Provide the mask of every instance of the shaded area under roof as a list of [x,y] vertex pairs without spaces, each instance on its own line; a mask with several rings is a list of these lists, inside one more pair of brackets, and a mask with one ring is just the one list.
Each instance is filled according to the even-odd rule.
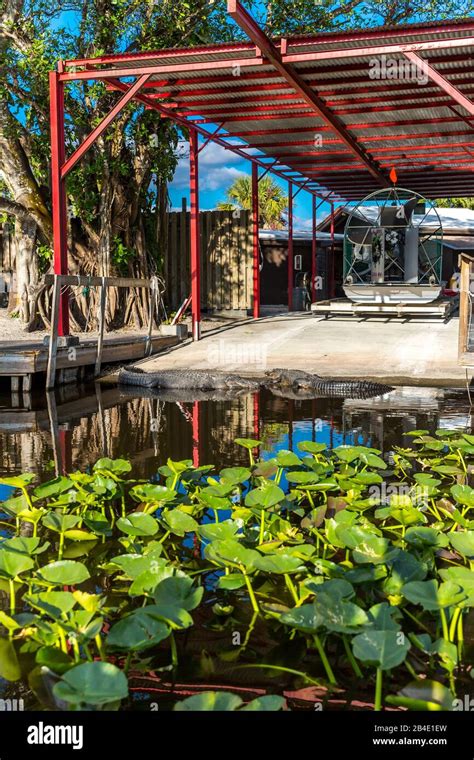
[[[333,117],[343,132],[362,149],[363,157],[358,156],[341,136],[307,101],[282,72],[270,62],[252,42],[128,54],[65,62],[62,81],[84,78],[104,79],[113,88],[117,79],[150,72],[151,76],[140,91],[161,110],[212,131],[220,124],[218,136],[249,154],[270,158],[283,176],[308,182],[306,187],[323,194],[331,192],[331,200],[358,201],[382,185],[367,167],[371,164],[386,177],[395,166],[399,185],[431,198],[474,196],[474,17],[466,20],[293,37],[272,42],[285,69],[295,74]],[[427,69],[415,66],[406,53],[421,57]],[[441,76],[448,89],[428,75],[430,71]]]

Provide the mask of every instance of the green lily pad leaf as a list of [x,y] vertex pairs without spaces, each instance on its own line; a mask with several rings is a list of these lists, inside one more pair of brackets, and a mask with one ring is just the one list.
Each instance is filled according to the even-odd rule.
[[98,538],[92,533],[82,530],[76,529],[72,529],[74,530],[69,530],[65,531],[65,537],[73,541],[94,541]]
[[95,534],[107,536],[111,534],[112,530],[110,521],[98,510],[88,510],[88,511],[84,520],[85,525]]
[[131,495],[138,498],[143,502],[155,502],[158,504],[173,501],[176,497],[176,491],[161,485],[148,483],[150,484],[141,484],[131,489]]
[[274,506],[285,499],[285,494],[281,488],[275,484],[268,482],[262,487],[254,489],[248,492],[245,498],[245,505],[249,507],[259,507],[263,509],[266,509]]
[[455,702],[449,689],[439,682],[428,680],[411,682],[400,690],[396,696],[390,695],[385,698],[385,703],[397,706],[404,707],[411,710],[436,711],[451,711]]
[[202,489],[199,494],[199,499],[208,507],[213,510],[224,510],[229,511],[232,507],[232,503],[229,497],[225,497],[219,496],[211,492],[211,486],[207,489]]
[[24,495],[22,493],[20,496],[14,497],[1,502],[1,511],[9,515],[13,516],[17,516],[24,511],[28,510],[28,503]]
[[119,555],[111,559],[110,563],[120,568],[125,576],[133,580],[146,571],[153,569],[160,569],[168,564],[167,560],[159,556],[160,553],[147,555],[129,554]]
[[286,702],[285,698],[277,695],[264,695],[266,696],[259,697],[251,701],[244,706],[240,711],[278,711],[284,709]]
[[430,547],[430,546],[439,548],[447,546],[449,542],[449,540],[447,536],[439,531],[429,527],[411,527],[406,531],[405,538],[406,542],[417,548]]
[[415,581],[405,584],[401,590],[406,599],[414,604],[418,604],[427,610],[438,610],[452,605],[456,605],[464,599],[466,595],[462,588],[451,581],[446,581],[439,585],[436,580],[432,579],[427,581]]
[[17,681],[21,678],[21,671],[20,667],[14,646],[11,640],[3,638],[0,638],[0,677],[12,682]]
[[437,472],[444,475],[463,475],[463,470],[453,465],[438,465],[436,466],[432,466],[432,469]]
[[101,705],[122,700],[128,696],[128,683],[125,674],[113,664],[106,662],[97,661],[83,663],[72,668],[63,675],[61,680],[54,685],[53,692],[56,698],[77,706],[82,704]]
[[73,528],[80,522],[80,517],[76,515],[69,515],[57,512],[49,512],[42,518],[42,522],[45,527],[56,532],[64,532]]
[[3,548],[0,552],[0,576],[12,579],[29,570],[34,567],[34,561],[27,555],[14,551],[9,551]]
[[229,591],[233,591],[246,586],[245,577],[242,573],[231,573],[229,574],[220,576],[217,584],[217,588]]
[[131,471],[131,465],[129,461],[122,459],[112,459],[105,457],[98,460],[95,464],[93,468],[95,472],[104,472],[113,473],[116,475],[121,475]]
[[317,594],[322,592],[330,596],[336,600],[348,600],[354,597],[355,591],[351,583],[344,579],[340,578],[325,580],[321,577],[321,583],[318,583],[313,580],[309,580],[304,584],[307,588]]
[[136,651],[140,651],[156,645],[169,636],[170,632],[169,626],[164,622],[152,614],[148,614],[147,607],[143,607],[136,610],[113,625],[107,637],[107,646],[119,649]]
[[418,484],[427,486],[431,486],[435,487],[438,486],[441,482],[439,479],[435,478],[429,473],[415,473],[413,477],[417,482]]
[[233,467],[231,468],[225,468],[220,471],[220,480],[224,483],[230,485],[235,485],[242,484],[248,481],[251,476],[251,472],[248,468],[242,467]]
[[280,621],[284,624],[288,626],[307,633],[312,633],[316,631],[325,624],[324,617],[320,609],[316,608],[313,604],[304,604],[280,615]]
[[135,536],[151,536],[156,534],[158,530],[158,523],[152,516],[143,512],[135,512],[119,519],[116,524],[119,529],[128,535]]
[[252,449],[256,448],[262,444],[263,442],[255,439],[246,438],[236,438],[234,442],[240,446],[248,450],[252,450]]
[[450,534],[451,538],[451,544],[453,548],[465,557],[469,559],[474,559],[474,531],[468,531],[464,532],[454,532]]
[[422,429],[420,430],[415,430],[405,433],[405,435],[412,437],[418,437],[431,434],[429,430]]
[[49,592],[33,593],[25,596],[25,600],[32,606],[48,614],[55,619],[60,617],[62,613],[66,613],[73,609],[76,603],[76,600],[71,592],[61,591],[47,591]]
[[148,615],[169,624],[174,629],[185,629],[191,627],[193,623],[192,617],[187,610],[173,603],[168,604],[152,605],[146,606],[147,614]]
[[0,625],[4,626],[9,631],[14,631],[21,627],[21,625],[15,619],[8,615],[2,610],[0,610]]
[[333,449],[333,451],[340,460],[350,463],[354,461],[359,458],[360,452],[359,447],[347,445],[342,445]]
[[320,477],[317,473],[308,471],[291,471],[286,473],[286,478],[289,483],[304,484],[314,484],[319,483]]
[[47,667],[55,673],[61,675],[70,670],[74,664],[74,660],[61,650],[53,646],[43,646],[36,652],[36,661],[38,665]]
[[35,487],[33,492],[33,496],[38,499],[49,498],[63,493],[73,487],[73,483],[68,477],[61,476]]
[[381,457],[376,455],[372,453],[365,453],[363,450],[359,455],[360,461],[372,467],[380,469],[387,469],[387,464]]
[[403,663],[411,646],[407,637],[403,633],[390,630],[369,630],[355,636],[352,641],[353,654],[358,660],[385,670],[389,670]]
[[41,544],[41,539],[36,537],[12,537],[14,538],[4,540],[0,546],[3,550],[3,548],[16,552],[29,555],[36,555],[41,553],[48,549],[50,544],[47,542]]
[[226,520],[218,523],[212,523],[200,525],[198,531],[201,537],[208,541],[234,539],[239,530],[239,525],[237,522],[230,520]]
[[24,488],[33,481],[37,477],[32,473],[24,473],[20,475],[4,478],[0,478],[0,485],[8,486],[14,488]]
[[274,554],[261,557],[254,562],[255,566],[258,570],[272,574],[287,574],[305,570],[305,566],[298,557],[283,553],[281,554]]
[[451,487],[450,491],[453,496],[459,504],[462,504],[470,507],[474,507],[474,489],[466,485],[457,484]]
[[226,540],[222,541],[214,541],[206,546],[205,550],[205,554],[207,558],[221,565],[243,566],[248,570],[254,569],[256,562],[262,557],[259,553],[251,549],[247,549],[235,540]]
[[183,536],[187,533],[197,531],[199,526],[195,519],[179,509],[174,509],[163,512],[163,518],[171,532],[179,536]]
[[393,560],[398,553],[398,548],[391,546],[389,540],[372,535],[359,544],[353,551],[353,559],[358,564],[370,563],[373,564],[384,564]]
[[175,605],[189,611],[197,607],[202,599],[204,588],[195,586],[191,578],[177,576],[179,577],[171,577],[164,580],[156,587],[154,594],[154,600],[156,605]]
[[279,467],[285,467],[300,466],[302,463],[300,458],[293,452],[289,450],[281,450],[277,452],[276,460]]
[[76,585],[82,583],[90,577],[89,571],[85,565],[80,562],[69,560],[60,560],[52,563],[41,568],[38,572],[40,578],[50,584],[55,585]]
[[172,565],[166,564],[162,564],[163,560],[157,560],[151,569],[144,571],[135,578],[128,590],[130,597],[145,595],[152,595],[158,584],[167,578],[172,577],[177,572]]
[[371,628],[383,631],[400,631],[402,626],[394,619],[400,616],[399,610],[385,602],[371,606],[368,612],[368,617]]
[[313,454],[317,454],[322,452],[322,451],[326,450],[327,446],[323,443],[319,443],[311,441],[302,441],[297,444],[299,450]]
[[466,567],[450,567],[439,570],[439,573],[443,580],[450,581],[455,583],[462,587],[465,587],[474,584],[474,571]]
[[365,611],[360,607],[352,602],[339,598],[335,598],[326,593],[322,592],[317,594],[314,606],[317,611],[324,621],[324,627],[330,631],[349,634],[356,633],[364,626],[368,624],[368,617]]
[[233,711],[238,709],[243,703],[241,697],[229,692],[211,692],[202,692],[187,698],[175,704],[174,711]]
[[369,485],[381,483],[383,482],[383,478],[377,473],[368,471],[364,471],[356,474],[348,481],[349,484],[353,482],[359,485]]

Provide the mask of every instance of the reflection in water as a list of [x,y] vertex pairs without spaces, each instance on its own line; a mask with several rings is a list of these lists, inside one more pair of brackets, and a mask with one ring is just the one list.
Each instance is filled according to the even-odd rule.
[[237,437],[251,437],[263,440],[262,455],[267,459],[275,449],[296,447],[299,441],[311,439],[334,447],[343,443],[368,444],[387,451],[395,445],[409,442],[403,437],[408,430],[424,428],[433,432],[440,427],[457,427],[471,431],[468,398],[460,391],[435,389],[401,388],[381,398],[361,400],[320,398],[311,400],[294,400],[277,397],[266,390],[244,395],[208,400],[191,396],[179,401],[161,398],[148,392],[139,397],[114,387],[97,385],[82,388],[64,386],[53,395],[24,398],[22,406],[13,407],[11,397],[0,397],[0,470],[3,475],[34,470],[42,480],[73,469],[85,469],[102,456],[128,458],[132,463],[135,477],[151,477],[167,459],[191,459],[196,463],[222,466],[247,462],[247,453],[232,442]]

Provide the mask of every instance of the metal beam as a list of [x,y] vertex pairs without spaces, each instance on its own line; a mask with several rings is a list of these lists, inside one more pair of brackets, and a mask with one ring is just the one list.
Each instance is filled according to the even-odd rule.
[[129,101],[133,99],[134,95],[140,90],[143,85],[149,78],[152,74],[144,74],[138,78],[127,90],[105,117],[101,121],[90,133],[81,144],[65,162],[61,171],[61,177],[64,179],[74,166],[82,157],[105,130]]
[[280,52],[259,27],[247,11],[243,8],[238,0],[228,0],[228,12],[236,22],[273,65],[281,75],[293,88],[309,106],[315,114],[321,118],[341,139],[350,149],[365,165],[371,174],[384,187],[390,186],[390,182],[383,171],[350,133],[344,124],[325,104],[292,66],[284,62]]
[[316,302],[316,288],[317,266],[317,213],[316,198],[312,195],[312,235],[311,258],[311,301]]
[[259,187],[258,166],[252,162],[252,243],[253,265],[253,318],[259,318],[260,314],[260,258],[259,235]]
[[[66,275],[68,271],[66,189],[64,180],[61,176],[61,168],[64,162],[65,152],[64,107],[64,87],[60,80],[60,71],[49,73],[50,103],[51,173],[52,211],[53,233],[53,252],[54,272],[58,275]],[[58,291],[57,297],[59,298],[57,324],[59,337],[69,335],[69,299],[67,288],[64,292]],[[60,63],[57,69],[61,69]]]
[[293,305],[294,268],[293,239],[293,186],[291,180],[288,184],[288,242],[287,265],[288,289],[288,311],[292,311]]
[[434,82],[457,103],[467,110],[470,115],[474,117],[474,103],[462,93],[448,80],[429,64],[427,60],[422,58],[414,52],[404,52],[404,56],[427,74],[430,79]]
[[[155,102],[143,94],[137,93],[134,99],[151,109],[159,112],[163,116],[172,120],[188,129],[192,129],[207,139],[210,133],[202,127],[196,122],[190,122],[184,117],[174,112],[169,110],[160,104]],[[269,165],[264,163],[263,158],[269,157],[257,157],[248,155],[243,149],[229,144],[224,141],[231,136],[229,134],[222,136],[213,136],[212,141],[216,143],[247,160],[250,160],[266,170]],[[123,91],[127,90],[127,85],[117,80],[112,80],[115,86]],[[273,169],[271,172],[283,179],[287,179],[284,174],[280,171]],[[318,196],[321,195],[315,190],[311,191]],[[302,184],[295,181],[296,185]]]
[[192,330],[193,340],[198,341],[200,338],[201,327],[200,290],[200,271],[201,267],[200,256],[200,233],[199,210],[199,187],[198,164],[198,135],[196,131],[191,129],[189,134],[190,152],[190,251],[191,285],[192,320]]

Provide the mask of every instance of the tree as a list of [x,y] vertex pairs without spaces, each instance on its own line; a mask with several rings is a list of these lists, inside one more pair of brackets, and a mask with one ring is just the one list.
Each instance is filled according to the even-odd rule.
[[[287,196],[277,182],[271,176],[267,175],[259,181],[259,220],[260,226],[272,229],[283,229],[286,225],[283,214],[287,209]],[[235,210],[239,209],[252,210],[252,184],[250,176],[243,176],[236,179],[226,192],[227,201],[218,203],[217,207],[222,210]]]
[[[47,324],[49,291],[39,284],[39,275],[51,266],[52,225],[51,218],[48,94],[48,74],[57,60],[99,56],[108,53],[169,48],[240,39],[246,37],[226,14],[226,0],[33,0],[0,0],[0,213],[14,222],[17,257],[17,288],[20,298],[20,317],[33,329],[39,312]],[[176,165],[175,147],[180,134],[174,124],[137,104],[127,106],[69,175],[66,187],[70,214],[68,226],[70,271],[91,274],[125,274],[147,277],[158,268],[162,252],[156,242],[156,227],[163,229],[168,185]],[[296,0],[290,5],[286,0],[248,1],[244,3],[272,35],[372,26],[472,14],[472,0]],[[118,94],[108,90],[103,83],[83,81],[66,87],[67,150],[70,154],[115,103]],[[111,326],[131,321],[140,326],[146,317],[146,303],[131,293],[125,303],[117,293],[110,293],[108,322]],[[73,323],[80,327],[87,323],[86,314],[95,313],[95,293],[77,292],[71,304]],[[282,226],[283,202],[280,190],[271,192],[262,213],[262,222]],[[262,203],[266,183],[261,181]]]
[[[49,114],[48,74],[57,60],[91,57],[122,51],[147,50],[203,43],[214,35],[215,13],[210,13],[208,0],[194,0],[192,4],[181,0],[79,0],[53,3],[49,0],[0,0],[0,179],[0,211],[14,219],[17,254],[17,286],[22,320],[34,328],[38,310],[48,322],[48,291],[38,286],[39,263],[50,266],[52,239],[50,183]],[[117,274],[146,277],[156,271],[159,261],[155,231],[158,216],[166,206],[166,189],[177,163],[175,149],[179,135],[173,123],[137,104],[129,104],[69,175],[67,183],[70,271],[104,275]],[[66,150],[69,155],[112,107],[118,96],[99,81],[84,81],[66,87]],[[121,294],[113,292],[109,300],[108,323],[113,326],[132,320],[138,327],[146,320],[147,305],[133,292],[124,303]],[[85,326],[87,313],[95,313],[96,292],[80,292],[71,301],[71,316],[77,327]],[[73,21],[66,26],[65,10]]]
[[435,205],[440,207],[449,208],[457,208],[474,209],[474,198],[460,197],[462,198],[444,198],[435,200]]

